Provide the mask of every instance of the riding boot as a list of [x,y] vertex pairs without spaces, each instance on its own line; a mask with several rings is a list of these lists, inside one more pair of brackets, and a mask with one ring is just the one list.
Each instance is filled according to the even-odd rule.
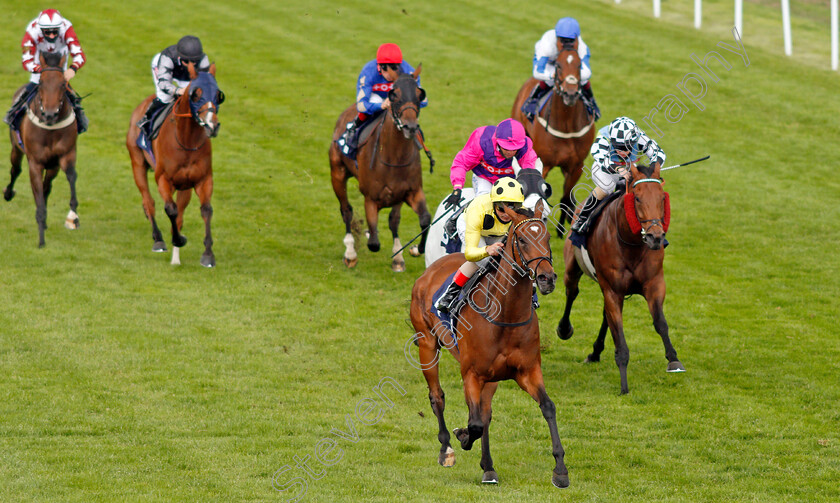
[[346,155],[351,155],[358,149],[358,133],[359,127],[365,122],[357,116],[353,122],[348,123],[345,130],[337,142],[342,152]]
[[145,132],[147,138],[151,139],[152,127],[153,120],[158,111],[163,108],[166,104],[156,97],[150,104],[145,113],[142,119],[136,125]]
[[587,222],[592,212],[597,205],[598,201],[594,194],[590,194],[582,206],[577,219],[571,226],[571,231],[580,235],[585,235],[588,228]]
[[533,121],[534,117],[538,112],[539,101],[546,93],[550,89],[544,82],[540,82],[533,90],[522,106],[521,110],[529,121]]
[[586,106],[590,114],[594,116],[594,120],[597,121],[601,118],[601,113],[599,108],[594,97],[591,87],[591,83],[587,82],[587,84],[581,88],[581,93],[584,100]]
[[74,91],[67,90],[67,96],[72,106],[76,117],[78,134],[81,134],[87,131],[88,127],[88,120],[81,105],[81,101]]
[[533,289],[532,291],[533,295],[532,300],[532,306],[534,310],[539,309],[540,305],[537,294],[537,289],[536,285],[533,285]]
[[463,288],[453,281],[447,288],[445,292],[438,300],[435,305],[435,308],[442,313],[449,313],[455,302],[456,302],[461,291]]
[[37,87],[38,84],[33,82],[28,82],[24,89],[10,108],[4,118],[4,122],[9,125],[13,125],[15,118],[18,114],[19,110],[27,103],[28,99]]

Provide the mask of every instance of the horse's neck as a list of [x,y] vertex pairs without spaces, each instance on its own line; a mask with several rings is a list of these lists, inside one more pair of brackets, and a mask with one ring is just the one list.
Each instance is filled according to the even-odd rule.
[[389,152],[388,157],[389,162],[407,158],[410,155],[414,155],[414,146],[413,139],[406,139],[402,131],[398,130],[394,121],[393,114],[389,111],[385,111],[386,115],[381,126],[379,142],[380,148],[378,153],[381,153],[383,148],[387,148]]
[[[506,260],[502,259],[496,271],[487,275],[483,279],[485,292],[492,299],[499,303],[501,310],[496,321],[508,323],[523,322],[519,304],[523,304],[527,301],[527,306],[531,305],[532,282],[527,275],[520,275]],[[510,260],[514,261],[513,254],[506,250],[502,253],[508,253]]]
[[589,116],[582,98],[579,95],[572,106],[566,106],[560,93],[552,91],[554,93],[552,97],[551,115],[549,119],[549,125],[560,131],[569,132],[576,131],[586,126],[589,122]]
[[194,119],[191,112],[188,99],[179,97],[172,111],[173,112],[177,130],[181,138],[187,139],[191,136],[198,136],[203,134],[203,129]]
[[624,196],[627,194],[623,194],[611,203],[609,207],[605,209],[602,220],[612,222],[616,236],[617,245],[621,248],[628,252],[634,253],[640,251],[640,246],[642,243],[640,236],[632,233],[626,214],[624,203]]

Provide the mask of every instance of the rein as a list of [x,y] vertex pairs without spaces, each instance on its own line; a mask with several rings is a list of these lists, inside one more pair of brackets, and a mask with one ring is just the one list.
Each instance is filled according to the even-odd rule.
[[[553,265],[550,246],[549,249],[549,256],[538,256],[526,261],[523,257],[517,241],[515,238],[511,247],[510,246],[512,258],[507,257],[508,248],[507,245],[500,255],[500,259],[508,263],[512,268],[520,277],[527,276],[533,281],[536,275],[535,270],[530,267],[530,264],[535,261],[539,261],[537,265],[544,260]],[[510,323],[497,321],[489,318],[485,313],[486,309],[482,309],[475,305],[470,295],[467,295],[467,300],[470,307],[487,321],[494,325],[504,327],[517,327],[527,325],[532,321],[535,311],[532,305],[529,318],[526,321]],[[523,225],[527,223],[534,222],[544,226],[545,224],[541,219],[535,218],[528,218],[514,225],[509,235],[515,237],[518,229]],[[515,259],[518,253],[520,260]]]
[[[49,130],[56,130],[65,128],[72,124],[76,117],[71,106],[68,116],[52,125],[48,125],[42,118],[43,112],[43,103],[39,93],[35,93],[40,105],[39,106],[41,116],[33,112],[34,100],[32,104],[26,107],[26,111],[27,117],[33,124],[42,129]],[[63,69],[56,67],[47,67],[41,69],[40,73],[53,72],[59,72],[63,74]],[[65,103],[64,95],[61,96],[59,107],[59,111],[63,108]],[[64,86],[67,91],[70,91],[69,83],[65,81]]]
[[[557,130],[550,126],[551,107],[554,97],[563,94],[562,81],[558,79],[559,73],[555,69],[555,76],[554,85],[552,88],[552,93],[546,106],[547,110],[546,119],[538,114],[536,118],[538,123],[543,126],[548,133],[558,138],[565,139],[579,138],[585,135],[591,128],[594,124],[594,117],[590,120],[588,124],[578,131],[570,132],[565,132]],[[579,98],[582,93],[579,86],[576,96]]]
[[194,148],[190,148],[183,145],[178,136],[177,118],[189,118],[195,120],[191,112],[185,114],[176,112],[179,102],[183,101],[187,94],[185,91],[176,101],[172,111],[170,121],[175,124],[175,128],[174,135],[176,142],[182,150],[189,151],[196,151],[202,148],[207,143],[208,138],[205,134],[202,143]]
[[[407,127],[401,120],[400,117],[406,109],[414,109],[419,116],[419,107],[412,102],[405,102],[395,109],[395,107],[390,107],[390,115],[397,131],[400,132]],[[377,160],[384,165],[393,168],[398,168],[412,165],[419,157],[419,146],[409,161],[399,164],[392,164],[378,158],[378,155],[371,155],[371,160],[369,169],[372,170]],[[378,128],[373,151],[375,153],[379,151],[380,137],[385,125],[384,120]],[[416,142],[415,138],[411,139]]]

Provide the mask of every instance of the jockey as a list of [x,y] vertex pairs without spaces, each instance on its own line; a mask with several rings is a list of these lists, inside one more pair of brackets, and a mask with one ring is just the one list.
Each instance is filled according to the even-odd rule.
[[470,278],[479,268],[479,262],[490,256],[499,256],[504,245],[501,241],[508,231],[511,221],[510,217],[504,213],[504,206],[514,209],[520,208],[524,200],[524,191],[520,183],[508,176],[495,181],[489,193],[476,196],[471,202],[466,210],[465,254],[466,262],[460,266],[448,288],[435,304],[435,308],[444,313],[449,313],[462,288]]
[[446,209],[460,204],[461,192],[464,185],[467,171],[472,171],[472,183],[476,196],[490,192],[491,186],[501,177],[515,177],[512,160],[515,156],[522,169],[534,169],[538,157],[533,148],[533,142],[526,136],[524,128],[520,122],[510,118],[502,121],[496,126],[483,126],[473,131],[464,147],[454,158],[450,170],[450,180],[454,189],[446,200]]
[[540,100],[553,85],[556,61],[558,54],[558,42],[561,46],[565,43],[574,43],[581,61],[580,74],[581,94],[588,109],[597,122],[601,114],[594,97],[589,81],[592,74],[589,63],[590,57],[589,49],[580,36],[580,27],[577,19],[566,17],[559,20],[553,30],[549,30],[536,42],[533,60],[533,77],[541,82],[526,100],[521,110],[531,122],[537,113],[537,108]]
[[[48,9],[43,11],[27,25],[21,44],[22,48],[22,64],[24,69],[31,73],[30,79],[25,88],[6,115],[4,121],[11,126],[14,119],[19,109],[25,105],[39,83],[41,68],[39,62],[40,53],[57,53],[68,56],[64,70],[64,77],[68,84],[78,71],[86,62],[86,58],[70,21],[62,17],[56,9]],[[69,85],[67,95],[76,115],[78,131],[80,134],[86,131],[88,122],[75,92],[69,91]]]
[[585,234],[584,227],[592,211],[600,200],[615,191],[618,183],[623,183],[630,178],[629,166],[634,165],[642,152],[648,157],[652,166],[657,165],[661,167],[667,157],[657,143],[649,137],[628,117],[618,117],[608,125],[599,130],[599,134],[591,148],[591,154],[594,159],[591,176],[596,186],[583,204],[578,218],[571,227],[572,233]]
[[151,63],[151,68],[156,90],[156,97],[149,106],[143,118],[136,125],[145,131],[147,138],[151,137],[152,120],[157,112],[183,94],[191,79],[188,70],[187,63],[193,63],[196,72],[207,72],[210,67],[210,61],[203,51],[202,44],[198,37],[188,35],[181,38],[177,44],[168,47],[153,57]]
[[[357,82],[357,88],[356,105],[359,113],[353,121],[347,124],[346,129],[337,141],[341,151],[346,155],[351,155],[358,148],[357,135],[362,124],[370,117],[379,112],[390,109],[390,102],[388,95],[399,75],[403,73],[414,73],[414,68],[403,59],[401,50],[398,45],[391,43],[385,43],[378,48],[375,59],[368,62],[360,72]],[[428,105],[425,98],[420,104],[421,108]],[[416,82],[420,87],[420,78]]]

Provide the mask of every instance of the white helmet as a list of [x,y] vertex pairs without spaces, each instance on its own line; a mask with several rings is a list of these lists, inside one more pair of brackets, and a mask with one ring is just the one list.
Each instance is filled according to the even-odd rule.
[[37,21],[38,25],[41,29],[59,28],[63,24],[64,20],[58,11],[54,9],[47,9],[40,13]]
[[618,117],[610,124],[609,131],[609,139],[612,146],[621,150],[629,150],[634,146],[638,139],[639,133],[636,125],[634,121],[627,117]]

